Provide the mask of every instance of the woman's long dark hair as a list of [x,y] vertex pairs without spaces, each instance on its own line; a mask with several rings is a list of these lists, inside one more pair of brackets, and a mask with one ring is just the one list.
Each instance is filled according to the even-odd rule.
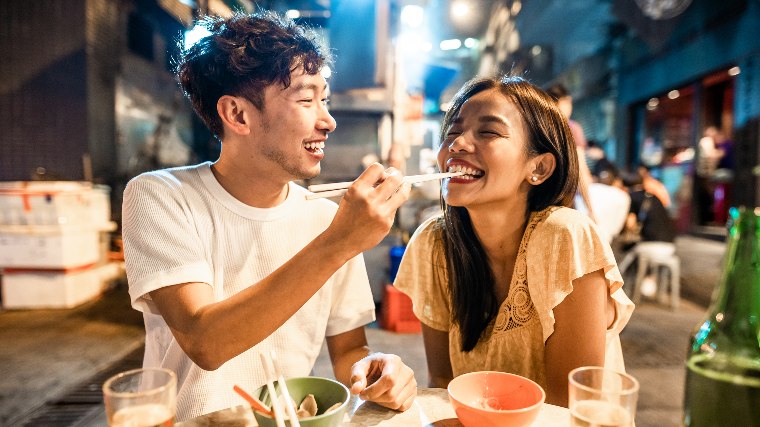
[[[570,206],[577,188],[579,169],[576,151],[568,124],[559,110],[554,99],[541,89],[521,77],[506,76],[501,78],[476,78],[466,83],[455,95],[442,123],[441,134],[443,138],[465,102],[478,93],[492,89],[498,90],[504,97],[506,102],[513,102],[525,122],[529,140],[525,148],[529,157],[550,152],[555,158],[555,169],[551,176],[541,184],[532,187],[528,194],[526,221],[530,212],[540,211],[550,206]],[[459,326],[463,351],[471,351],[480,339],[489,324],[496,317],[501,301],[497,300],[494,290],[494,277],[487,255],[476,234],[466,208],[449,206],[441,199],[444,215],[441,233],[448,274],[448,280],[452,301],[452,320]]]

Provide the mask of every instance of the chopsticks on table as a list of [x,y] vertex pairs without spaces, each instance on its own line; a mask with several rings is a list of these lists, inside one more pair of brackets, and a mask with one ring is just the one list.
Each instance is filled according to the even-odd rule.
[[[277,359],[275,351],[271,351],[269,355],[262,353],[260,355],[266,379],[266,383],[270,398],[272,408],[274,413],[274,417],[278,427],[286,427],[284,419],[285,411],[287,411],[291,427],[301,427],[296,412],[295,403],[292,399],[288,390]],[[276,377],[282,394],[284,394],[285,410],[282,407],[282,403],[278,398],[272,378]]]
[[[339,196],[345,194],[353,181],[343,182],[312,185],[307,188],[313,193],[306,196],[307,200],[322,198]],[[441,179],[459,176],[465,174],[461,172],[446,172],[444,173],[437,173],[417,175],[407,176],[402,179],[404,183],[412,184]]]

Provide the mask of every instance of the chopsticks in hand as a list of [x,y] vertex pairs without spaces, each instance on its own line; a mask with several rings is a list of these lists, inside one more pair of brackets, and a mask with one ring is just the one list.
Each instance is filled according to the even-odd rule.
[[301,427],[296,413],[295,404],[291,397],[282,374],[280,368],[275,352],[272,350],[269,356],[264,353],[260,354],[261,359],[267,383],[267,387],[270,397],[272,407],[274,411],[274,417],[278,427],[285,427],[284,417],[285,413],[277,396],[274,384],[272,378],[277,377],[277,381],[281,388],[281,392],[284,393],[286,410],[289,418],[291,427]]
[[[345,182],[311,185],[307,189],[313,193],[306,196],[307,200],[322,198],[339,196],[345,194],[353,181]],[[447,172],[443,173],[438,173],[407,176],[403,178],[403,183],[413,184],[427,181],[454,177],[464,175],[462,172]]]

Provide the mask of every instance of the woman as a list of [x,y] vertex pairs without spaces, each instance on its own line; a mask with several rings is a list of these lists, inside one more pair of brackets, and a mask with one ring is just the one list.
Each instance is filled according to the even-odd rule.
[[442,125],[442,141],[438,154],[438,167],[444,171],[462,171],[466,174],[442,182],[443,215],[424,222],[410,240],[394,284],[413,299],[415,315],[422,321],[431,387],[445,387],[453,377],[470,371],[493,370],[509,372],[531,378],[547,390],[547,402],[567,406],[567,373],[578,366],[601,365],[623,370],[618,334],[628,320],[634,306],[621,290],[622,280],[610,248],[588,216],[569,208],[578,183],[577,155],[567,124],[550,95],[518,76],[499,79],[476,78],[465,84],[455,97]]

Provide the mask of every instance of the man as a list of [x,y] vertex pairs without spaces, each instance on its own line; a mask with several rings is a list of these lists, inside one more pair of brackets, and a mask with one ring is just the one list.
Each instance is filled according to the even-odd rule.
[[286,377],[309,375],[325,338],[336,378],[362,398],[400,411],[409,408],[417,392],[412,370],[396,356],[369,352],[363,326],[374,319],[374,306],[361,253],[379,243],[389,231],[397,208],[408,198],[409,189],[398,172],[375,164],[367,168],[350,188],[338,206],[324,199],[306,201],[306,191],[290,181],[318,176],[325,142],[337,125],[326,109],[326,82],[319,72],[328,58],[310,31],[271,13],[258,15],[237,15],[229,19],[208,18],[202,23],[212,33],[182,54],[177,70],[180,82],[198,114],[223,145],[217,162],[145,173],[132,180],[124,191],[123,234],[132,307],[143,312],[146,329],[145,365],[168,367],[178,375],[177,421],[243,403],[233,391],[234,383],[251,391],[265,382],[259,354],[276,351]]

